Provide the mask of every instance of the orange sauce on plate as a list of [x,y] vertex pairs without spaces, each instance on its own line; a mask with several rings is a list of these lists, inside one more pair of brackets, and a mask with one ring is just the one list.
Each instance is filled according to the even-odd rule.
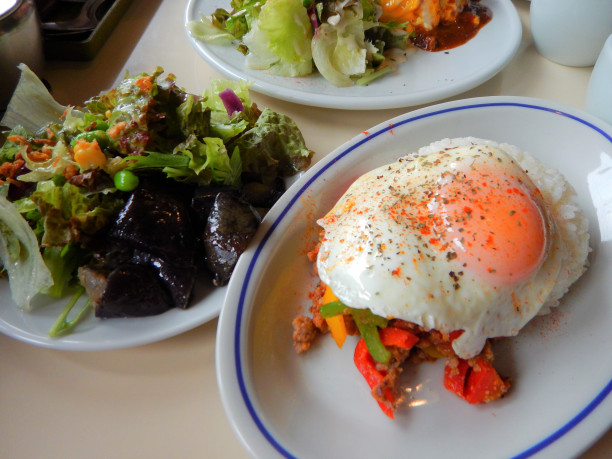
[[417,47],[429,51],[437,52],[457,47],[464,44],[475,36],[481,28],[489,22],[492,18],[492,11],[487,7],[478,3],[478,1],[471,0],[467,7],[459,13],[456,20],[451,23],[441,23],[431,31],[418,32],[410,41]]

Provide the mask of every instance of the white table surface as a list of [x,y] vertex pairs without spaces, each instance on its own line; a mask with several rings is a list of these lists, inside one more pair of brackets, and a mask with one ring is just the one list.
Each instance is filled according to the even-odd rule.
[[[217,321],[213,320],[187,333],[153,344],[121,350],[83,353],[47,350],[0,335],[0,458],[15,458],[189,458],[193,457],[240,458],[249,456],[232,429],[221,404],[215,376],[215,336]],[[134,73],[153,70],[158,65],[175,74],[179,85],[196,94],[207,88],[209,79],[222,77],[200,59],[187,40],[183,27],[185,0],[134,0],[121,21],[94,60],[86,62],[48,61],[42,75],[52,85],[54,97],[63,104],[79,104],[90,96],[110,87],[127,71]],[[495,95],[539,96],[583,110],[587,84],[592,68],[565,67],[544,59],[535,50],[529,31],[529,3],[524,0],[514,0],[523,22],[523,40],[516,56],[503,71],[486,83],[453,99]],[[413,108],[354,112],[338,121],[342,111],[300,106],[254,93],[254,99],[260,107],[270,107],[292,117],[301,129],[309,147],[316,152],[315,161],[361,131]],[[585,459],[612,458],[612,430],[580,456]]]

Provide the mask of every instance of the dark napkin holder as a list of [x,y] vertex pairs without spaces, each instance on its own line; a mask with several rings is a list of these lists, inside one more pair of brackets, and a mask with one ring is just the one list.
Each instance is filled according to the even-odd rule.
[[54,0],[37,0],[36,3],[40,17],[45,58],[49,60],[63,60],[84,61],[93,59],[113,30],[123,14],[133,0],[104,0],[97,9],[95,27],[89,30],[80,32],[69,28],[62,30],[45,30],[45,23],[65,23],[79,14],[78,8],[83,7],[86,2]]

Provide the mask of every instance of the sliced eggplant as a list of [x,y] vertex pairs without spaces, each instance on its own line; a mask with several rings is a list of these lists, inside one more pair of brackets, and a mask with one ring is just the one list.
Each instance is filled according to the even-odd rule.
[[220,286],[227,284],[240,255],[245,251],[260,223],[259,215],[247,202],[231,193],[221,192],[216,197],[207,222],[203,238],[205,258],[205,263],[213,278],[213,285]]
[[166,260],[184,260],[188,263],[192,260],[194,248],[194,238],[188,209],[181,201],[164,193],[140,188],[133,193],[110,231],[110,238],[117,242],[162,258]]
[[232,193],[239,197],[240,193],[238,188],[230,186],[216,186],[209,185],[205,186],[201,186],[196,189],[191,200],[192,220],[197,232],[197,234],[202,235],[217,196],[221,192]]
[[[194,264],[195,239],[188,207],[172,194],[141,188],[134,192],[109,232],[108,242],[103,255],[96,257],[96,265],[103,268],[91,268],[80,276],[81,282],[91,293],[98,317],[133,317],[159,314],[173,307],[188,308],[197,270]],[[100,277],[103,272],[109,273],[104,283]]]
[[106,277],[103,271],[98,271],[94,269],[80,269],[79,277],[94,305],[95,316],[101,318],[134,317],[141,317],[161,314],[173,307],[172,300],[159,283],[157,274],[147,266],[132,264],[123,264],[113,270]]

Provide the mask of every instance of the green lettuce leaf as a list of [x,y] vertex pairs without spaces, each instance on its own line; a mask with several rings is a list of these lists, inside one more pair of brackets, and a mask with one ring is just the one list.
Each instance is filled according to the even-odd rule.
[[45,86],[41,81],[25,64],[22,63],[18,66],[21,71],[20,79],[15,90],[0,124],[12,128],[18,126],[22,126],[27,132],[35,132],[52,122],[57,122],[67,108],[55,101]]
[[243,119],[236,118],[236,121],[232,120],[231,122],[227,123],[219,124],[215,124],[211,126],[211,134],[222,139],[226,142],[244,132],[249,126],[249,122]]
[[210,80],[209,88],[204,91],[203,95],[206,106],[210,108],[212,112],[211,117],[211,123],[216,124],[224,124],[229,122],[230,120],[224,105],[219,95],[222,92],[226,89],[231,89],[240,99],[245,107],[252,106],[252,101],[249,90],[252,85],[251,82],[241,81],[235,81],[220,79]]
[[124,204],[123,200],[111,194],[86,194],[85,190],[67,182],[60,186],[50,180],[37,183],[36,189],[29,197],[37,206],[43,221],[44,229],[41,242],[41,246],[63,246],[71,242],[79,242],[94,235],[108,224],[117,214]]
[[[117,87],[89,99],[85,104],[90,113],[103,114],[110,110],[110,116],[108,120],[109,129],[118,129],[116,135],[111,136],[111,147],[122,155],[139,154],[145,150],[152,134],[150,129],[151,109],[155,106],[154,99],[159,92],[157,78],[164,71],[158,67],[152,74],[140,74],[132,76],[127,76],[119,83]],[[151,85],[150,89],[143,90],[142,79],[150,79]],[[167,126],[168,130],[172,131],[173,126]]]
[[146,151],[142,156],[131,156],[123,159],[128,164],[127,169],[133,170],[146,169],[155,169],[164,170],[165,168],[186,169],[189,167],[189,157],[181,155],[153,152]]
[[293,120],[287,116],[266,108],[261,114],[254,127],[232,142],[230,147],[237,147],[240,153],[243,174],[247,174],[250,180],[256,180],[266,184],[272,184],[277,176],[291,176],[307,168],[310,164],[313,155],[312,151],[306,148],[302,134]]
[[312,53],[310,47],[312,36],[312,26],[305,8],[300,0],[268,0],[263,6],[257,19],[252,23],[250,31],[243,38],[243,42],[249,49],[245,62],[246,67],[256,69],[267,69],[270,73],[292,77],[312,74]]
[[173,153],[175,155],[181,155],[189,158],[188,167],[183,169],[169,168],[164,169],[168,176],[187,181],[196,181],[201,184],[207,184],[214,182],[219,184],[236,185],[240,185],[239,178],[241,174],[235,170],[241,165],[231,161],[224,143],[222,139],[214,137],[206,137],[201,140],[192,135],[182,144],[177,147]]
[[187,29],[192,36],[201,41],[221,45],[227,45],[231,44],[236,40],[240,40],[251,28],[252,24],[257,18],[264,3],[266,3],[259,0],[231,0],[231,12],[223,8],[218,8],[208,17],[203,14],[200,15],[200,19],[191,21],[187,25]]
[[206,101],[189,94],[183,103],[179,105],[176,111],[181,132],[186,137],[192,134],[203,137],[209,135],[210,131],[211,109],[206,105]]
[[13,142],[7,138],[14,135],[23,137],[27,138],[29,135],[25,129],[21,126],[16,126],[12,129],[6,133],[7,139],[4,144],[0,148],[0,164],[6,162],[13,162],[17,154],[21,152],[24,148],[22,144],[18,142]]
[[53,278],[53,285],[40,292],[56,298],[61,298],[66,295],[74,279],[76,279],[76,272],[78,267],[85,264],[89,257],[89,253],[82,249],[76,244],[71,243],[63,247],[45,247],[43,250],[43,258]]
[[19,307],[24,310],[31,310],[31,299],[39,292],[53,285],[53,280],[50,272],[45,263],[39,250],[38,239],[28,223],[11,203],[4,196],[0,195],[0,259],[8,275],[12,298]]
[[365,41],[365,35],[363,21],[363,12],[361,3],[356,3],[336,13],[337,24],[323,23],[318,29],[312,41],[312,56],[317,69],[326,79],[336,86],[341,87],[351,86],[355,82],[350,78],[354,76],[363,75],[366,70],[368,54],[368,46]]
[[377,21],[378,11],[377,6],[378,0],[361,0],[361,5],[363,13],[363,21],[372,23]]
[[233,34],[224,29],[224,23],[221,24],[217,21],[214,22],[203,14],[201,14],[200,20],[195,20],[188,22],[187,29],[192,36],[201,41],[221,45],[228,45],[232,43],[235,38]]

